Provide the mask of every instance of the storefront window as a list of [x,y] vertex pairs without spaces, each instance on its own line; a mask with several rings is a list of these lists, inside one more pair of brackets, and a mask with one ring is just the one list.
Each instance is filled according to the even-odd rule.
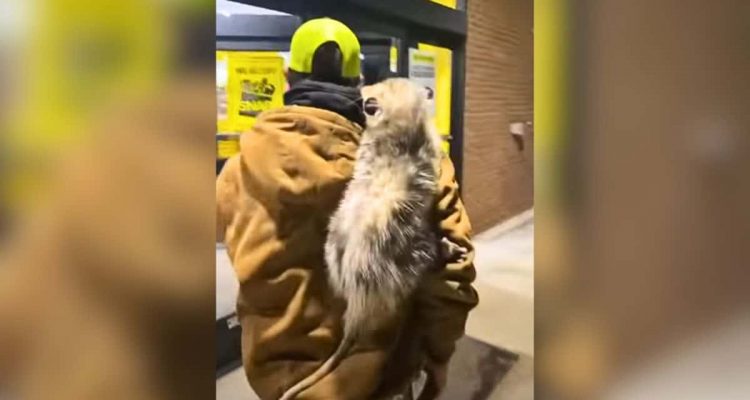
[[[462,87],[455,88],[454,73],[462,74],[462,70],[454,71],[454,57],[463,58],[463,47],[456,45],[445,47],[433,44],[455,42],[455,38],[446,38],[445,33],[452,31],[436,24],[433,28],[435,35],[426,35],[422,32],[415,33],[393,21],[364,13],[358,9],[367,7],[344,2],[340,8],[330,9],[323,6],[295,6],[290,3],[278,3],[278,9],[269,9],[226,0],[217,0],[217,148],[217,171],[225,160],[239,151],[239,136],[251,127],[257,114],[264,110],[283,106],[283,93],[287,90],[284,72],[288,63],[289,42],[295,29],[305,20],[322,16],[330,16],[338,19],[350,26],[360,40],[362,64],[361,76],[363,84],[372,84],[393,76],[403,76],[422,82],[432,94],[432,112],[436,128],[443,137],[443,150],[454,159],[460,171],[462,127],[462,101],[456,104],[455,91],[462,92]],[[442,16],[443,21],[452,21],[445,14],[465,10],[466,0],[428,0],[442,7],[427,4],[411,7]],[[270,2],[258,1],[262,5],[275,8]],[[430,44],[419,42],[429,38]]]

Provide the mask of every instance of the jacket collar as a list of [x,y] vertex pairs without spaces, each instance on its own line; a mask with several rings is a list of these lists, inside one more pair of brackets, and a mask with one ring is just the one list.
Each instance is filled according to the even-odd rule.
[[365,118],[362,110],[361,97],[360,91],[356,88],[343,86],[331,83],[307,80],[303,80],[294,84],[284,95],[284,101],[286,105],[294,105],[318,108],[330,111],[339,114],[348,120],[363,126],[365,125]]

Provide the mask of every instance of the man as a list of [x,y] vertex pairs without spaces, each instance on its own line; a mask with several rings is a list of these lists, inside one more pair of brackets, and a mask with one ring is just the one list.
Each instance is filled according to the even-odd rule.
[[[325,18],[312,20],[299,27],[292,39],[288,78],[291,88],[285,95],[285,107],[263,113],[252,129],[241,138],[241,153],[229,160],[217,180],[217,239],[225,242],[240,284],[237,312],[242,329],[243,364],[251,386],[262,399],[275,399],[294,384],[309,375],[335,350],[341,337],[341,318],[345,305],[328,290],[323,250],[329,218],[339,203],[346,184],[352,175],[355,155],[364,123],[358,86],[360,72],[359,43],[352,31],[338,21]],[[413,303],[386,328],[365,336],[334,372],[301,394],[299,399],[354,400],[395,397],[415,398],[411,385],[420,375],[427,378],[419,389],[421,399],[434,399],[445,384],[447,365],[458,338],[462,336],[468,311],[478,303],[477,295],[471,284],[475,276],[469,221],[459,196],[452,164],[447,157],[443,159],[439,188],[435,200],[436,227],[441,236],[469,250],[464,257],[448,261],[425,279]]]

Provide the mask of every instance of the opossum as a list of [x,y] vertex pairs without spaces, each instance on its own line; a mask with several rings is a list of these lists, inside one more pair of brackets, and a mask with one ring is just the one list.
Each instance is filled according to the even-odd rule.
[[[440,147],[441,139],[432,125],[427,107],[427,90],[406,79],[394,78],[362,89],[363,106],[367,126],[363,132],[355,163],[353,176],[337,209],[330,220],[325,247],[328,281],[335,295],[346,300],[347,306],[343,316],[343,337],[335,352],[314,372],[285,392],[280,400],[291,400],[335,369],[362,334],[381,326],[392,317],[414,291],[424,273],[438,262],[439,253],[437,236],[433,213],[442,151]],[[451,253],[457,251],[446,241],[442,241]]]

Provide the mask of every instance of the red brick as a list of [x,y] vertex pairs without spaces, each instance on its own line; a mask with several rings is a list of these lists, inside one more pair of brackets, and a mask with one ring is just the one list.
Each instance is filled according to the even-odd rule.
[[533,206],[533,132],[526,136],[521,150],[509,132],[509,123],[533,121],[533,2],[528,0],[472,0],[468,5],[467,69],[466,74],[464,152],[463,197],[475,230],[479,232]]

